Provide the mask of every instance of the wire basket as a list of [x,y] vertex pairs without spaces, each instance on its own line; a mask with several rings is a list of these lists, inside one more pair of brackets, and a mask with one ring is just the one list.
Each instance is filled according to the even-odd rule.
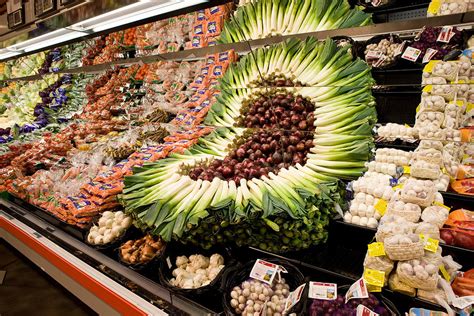
[[[222,289],[224,293],[223,298],[223,304],[225,315],[235,315],[234,310],[230,304],[231,298],[230,294],[233,288],[240,285],[249,278],[250,273],[255,263],[255,260],[253,260],[242,266],[236,266],[226,270],[223,276]],[[285,275],[285,279],[290,287],[291,291],[296,289],[299,286],[304,283],[304,277],[297,267],[284,260],[273,258],[262,259],[262,260],[279,265],[284,267],[289,272]]]
[[[160,261],[160,267],[158,273],[159,280],[161,284],[176,293],[177,293],[189,296],[200,296],[208,294],[212,291],[221,291],[223,275],[228,267],[234,266],[235,262],[229,249],[216,247],[209,249],[196,249],[196,247],[188,247],[180,245],[179,247],[169,247],[165,257],[164,255]],[[201,254],[207,257],[217,253],[223,256],[225,266],[208,285],[193,289],[186,289],[175,286],[170,283],[171,278],[173,278],[172,272],[176,267],[175,263],[178,256],[182,256],[184,255],[188,257],[194,254]]]
[[384,244],[385,251],[387,256],[392,260],[397,261],[403,261],[421,258],[424,254],[424,245],[422,241],[413,242],[409,244],[399,245],[401,244],[391,245],[389,242],[390,238],[394,238],[396,236],[392,236],[385,239]]

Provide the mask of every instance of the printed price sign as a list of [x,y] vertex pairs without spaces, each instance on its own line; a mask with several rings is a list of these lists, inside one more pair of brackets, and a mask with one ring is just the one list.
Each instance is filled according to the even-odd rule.
[[437,201],[436,201],[432,203],[434,204],[433,205],[442,207],[448,210],[449,212],[451,209],[451,208]]
[[445,264],[441,264],[439,267],[439,269],[444,279],[449,282],[451,281],[451,277],[447,271],[444,265]]
[[453,27],[451,26],[446,26],[442,27],[441,31],[437,39],[438,42],[449,43],[453,36],[454,36]]
[[337,284],[332,283],[314,282],[310,282],[309,285],[309,290],[308,297],[313,299],[326,300],[335,300],[337,297]]
[[410,61],[415,62],[421,54],[421,50],[408,46],[405,51],[402,55],[402,58]]
[[387,209],[388,203],[388,202],[382,199],[378,199],[380,200],[374,205],[375,210],[382,216],[385,215]]
[[385,278],[385,273],[382,271],[370,269],[365,269],[364,272],[364,279],[367,283],[378,287],[382,287],[384,286]]
[[430,13],[432,15],[437,15],[441,7],[441,0],[432,0],[429,5],[428,9],[428,13]]
[[354,283],[353,283],[347,292],[345,296],[345,302],[347,303],[350,299],[355,298],[368,298],[369,296],[369,292],[365,281],[364,278],[361,278]]
[[257,259],[250,273],[250,277],[252,278],[271,285],[279,269],[279,266],[275,264],[259,259]]
[[426,51],[422,61],[422,63],[428,63],[438,52],[439,51],[431,48],[428,48]]
[[439,244],[439,240],[427,237],[423,234],[419,234],[420,239],[424,242],[424,249],[431,252],[435,253],[437,251]]
[[384,256],[386,254],[384,248],[384,244],[381,242],[375,242],[368,245],[368,252],[369,256],[374,257],[380,256]]
[[285,316],[287,311],[288,311],[300,301],[300,300],[306,284],[302,284],[292,292],[290,292],[288,297],[285,303],[284,311],[283,313]]
[[356,310],[356,316],[377,316],[380,314],[375,313],[365,306],[361,304],[359,304]]

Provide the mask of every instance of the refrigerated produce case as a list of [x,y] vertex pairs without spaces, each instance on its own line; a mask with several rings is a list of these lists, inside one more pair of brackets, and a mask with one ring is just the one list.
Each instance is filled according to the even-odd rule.
[[[87,243],[88,226],[81,228],[66,223],[40,208],[12,194],[3,193],[0,202],[0,230],[3,238],[36,264],[42,266],[46,272],[99,313],[110,314],[115,313],[131,315],[139,314],[204,315],[223,313],[222,291],[229,289],[219,288],[204,295],[190,295],[174,292],[160,283],[156,270],[160,267],[156,262],[142,270],[134,270],[120,263],[117,249],[99,250]],[[409,4],[388,6],[373,10],[374,25],[265,38],[198,48],[193,48],[136,57],[132,54],[120,55],[105,63],[57,70],[58,74],[76,74],[91,73],[165,61],[193,61],[202,60],[211,54],[234,50],[238,55],[253,54],[261,47],[279,43],[290,38],[305,39],[308,35],[320,40],[337,36],[349,36],[361,45],[367,40],[378,34],[394,34],[405,40],[410,40],[424,27],[452,26],[470,30],[474,22],[474,12],[424,18],[430,1],[410,1]],[[228,245],[230,253],[241,264],[260,258],[278,258],[294,264],[308,279],[347,285],[356,282],[364,272],[363,264],[368,244],[373,240],[376,229],[347,223],[340,219],[334,219],[329,223],[327,242],[307,249],[276,254],[261,247]],[[377,86],[372,91],[376,104],[378,123],[384,124],[390,122],[413,125],[415,121],[416,110],[421,98],[423,65],[402,61],[391,68],[370,70]],[[444,310],[441,306],[418,298],[414,298],[383,288],[383,296],[393,302],[401,315],[413,307],[423,307],[435,310]],[[450,255],[466,270],[473,268],[474,250],[443,244],[443,255]],[[473,207],[474,197],[451,192],[443,192],[444,203],[453,209]],[[418,142],[375,141],[376,148],[395,148],[405,150],[415,150]],[[19,78],[7,78],[8,82],[26,80],[42,80],[42,75],[34,74]],[[172,241],[166,247],[179,247],[178,243]],[[139,95],[141,86],[136,85]]]

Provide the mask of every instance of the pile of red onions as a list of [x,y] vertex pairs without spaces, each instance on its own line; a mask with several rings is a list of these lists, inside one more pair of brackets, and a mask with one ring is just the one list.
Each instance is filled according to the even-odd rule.
[[228,156],[222,160],[214,160],[208,165],[197,166],[190,171],[189,176],[194,180],[200,179],[211,181],[215,177],[227,180],[233,180],[238,183],[243,179],[259,178],[271,172],[276,173],[282,168],[287,168],[298,163],[305,164],[309,150],[313,147],[314,121],[314,105],[309,101],[299,96],[279,93],[271,96],[261,96],[244,107],[241,117],[237,121],[238,126],[244,125],[251,131],[250,135],[243,136],[235,142],[235,148],[229,152]]

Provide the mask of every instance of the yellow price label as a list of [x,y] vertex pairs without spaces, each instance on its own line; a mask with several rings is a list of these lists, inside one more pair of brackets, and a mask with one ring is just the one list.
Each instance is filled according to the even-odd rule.
[[464,106],[464,101],[462,100],[457,100],[456,103],[456,105],[460,107]]
[[[421,105],[418,105],[416,108],[416,112],[417,114],[420,110],[421,109]],[[406,123],[405,125],[407,125]]]
[[451,208],[437,201],[433,202],[433,205],[439,206],[444,208],[448,210],[449,212],[451,209]]
[[373,242],[375,243],[368,244],[368,252],[369,256],[374,257],[383,256],[386,254],[384,248],[384,244],[381,242]]
[[468,103],[466,110],[468,112],[469,112],[474,109],[474,103]]
[[423,69],[423,72],[430,73],[432,73],[434,68],[440,61],[441,60],[430,60],[425,66]]
[[424,243],[424,249],[431,252],[436,253],[437,250],[439,245],[439,240],[438,240],[424,236],[424,234],[420,234],[420,239],[422,239]]
[[403,187],[403,184],[398,184],[400,185],[397,185],[391,188],[394,190],[394,191],[400,189],[400,191]]
[[441,1],[439,0],[432,0],[428,8],[428,13],[429,13],[433,15],[437,15],[441,6]]
[[403,173],[405,174],[409,174],[411,173],[411,169],[410,166],[405,166],[407,165],[403,166]]
[[430,93],[432,91],[433,87],[432,85],[427,85],[423,88],[423,92]]
[[385,215],[387,209],[388,203],[388,202],[382,199],[378,199],[380,200],[374,205],[375,210],[382,216]]
[[365,269],[364,272],[364,279],[366,283],[377,287],[383,287],[385,282],[385,273],[382,271],[370,269]]
[[439,269],[444,279],[449,282],[451,281],[451,277],[447,271],[444,265],[443,264],[439,266]]
[[382,287],[375,286],[370,284],[367,284],[367,290],[370,292],[382,292]]

